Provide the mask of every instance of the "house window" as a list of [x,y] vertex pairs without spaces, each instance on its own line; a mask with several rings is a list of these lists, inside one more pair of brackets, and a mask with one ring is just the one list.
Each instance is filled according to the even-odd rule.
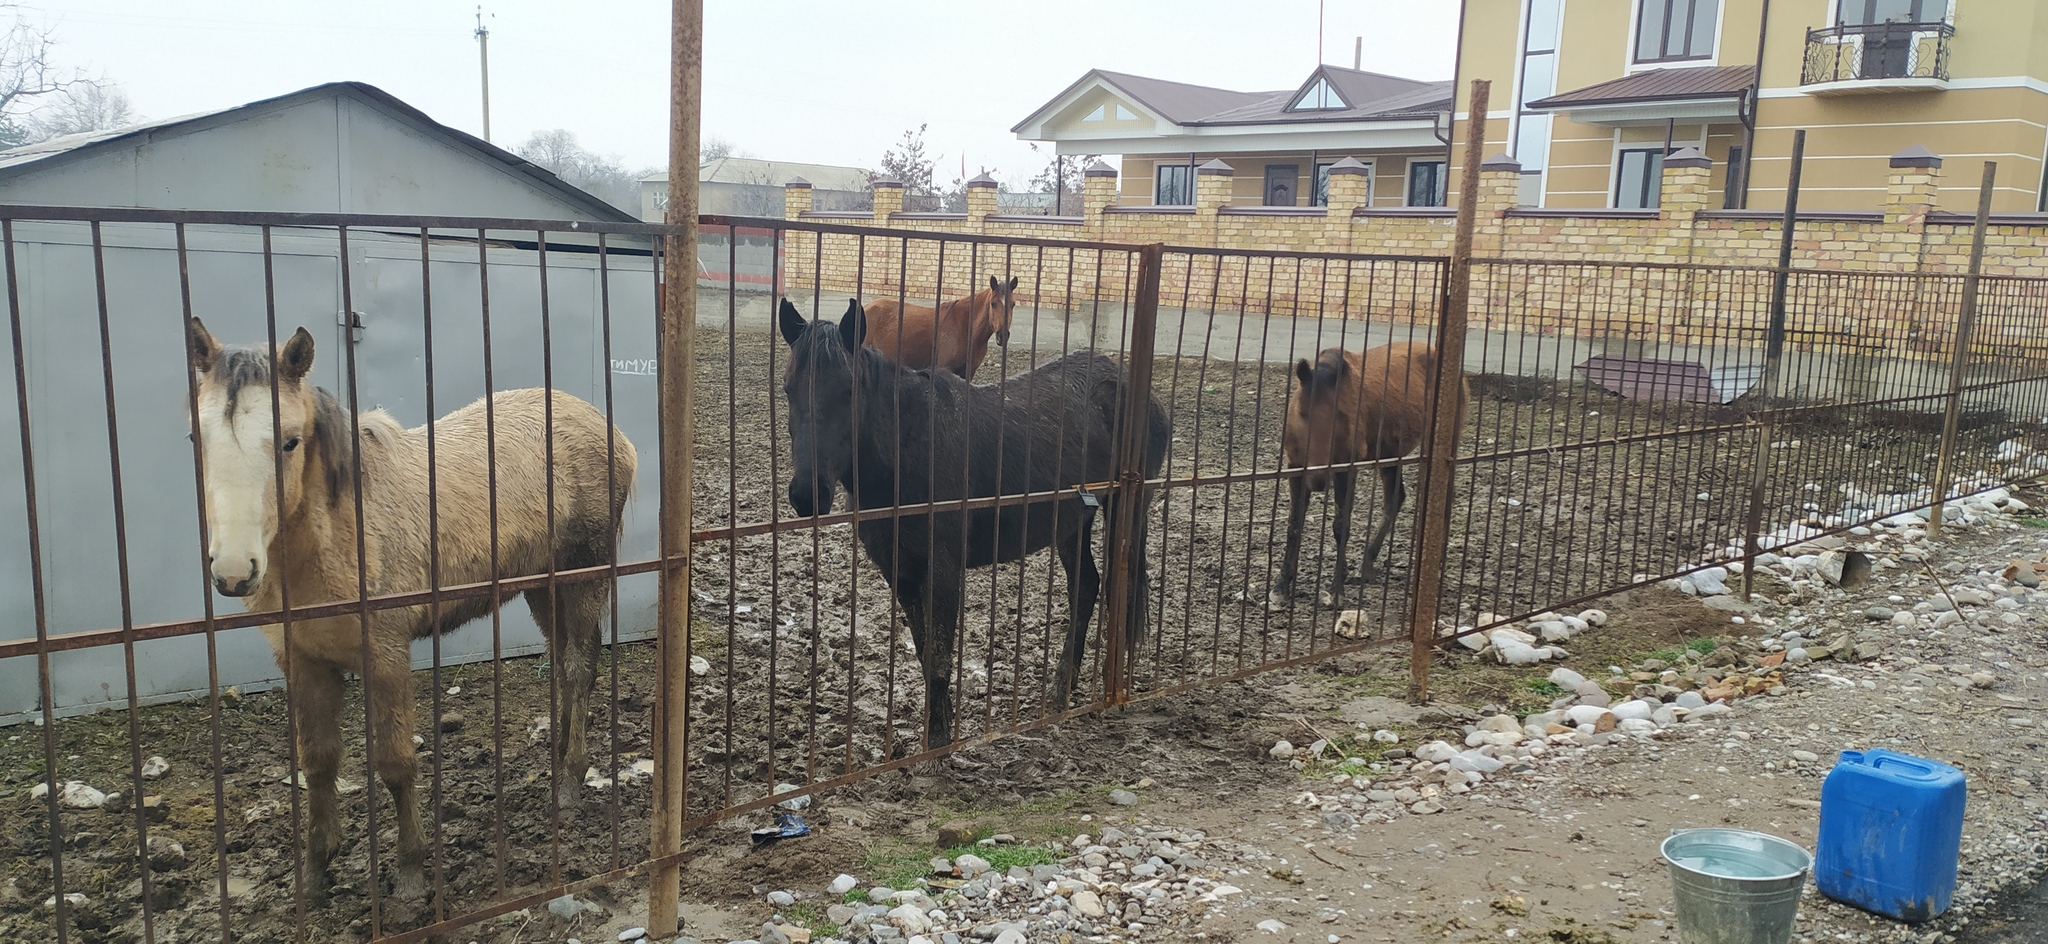
[[1946,0],[1841,0],[1838,9],[1838,25],[1875,25],[1887,23],[1921,23],[1938,21],[1946,11]]
[[1730,147],[1724,170],[1723,188],[1724,194],[1723,209],[1740,208],[1741,200],[1744,147],[1736,145]]
[[1156,179],[1154,204],[1162,206],[1192,205],[1194,201],[1191,183],[1194,167],[1190,164],[1155,165]]
[[1716,24],[1720,0],[1639,0],[1638,31],[1634,59],[1640,63],[1661,62],[1710,58],[1714,53]]
[[1129,121],[1134,120],[1138,117],[1121,103],[1105,103],[1097,106],[1082,119],[1083,122],[1101,122],[1110,120],[1112,115],[1116,121]]
[[1332,163],[1316,163],[1314,170],[1315,174],[1311,205],[1324,207],[1328,206],[1329,198],[1329,173]]
[[1439,207],[1445,205],[1446,191],[1445,161],[1409,161],[1407,174],[1406,205],[1420,207]]
[[1616,177],[1616,186],[1613,207],[1623,209],[1650,209],[1658,207],[1661,183],[1662,148],[1624,150],[1619,152]]
[[1318,77],[1313,84],[1306,89],[1287,107],[1286,111],[1306,111],[1344,109],[1348,106],[1341,96],[1325,78]]
[[1299,183],[1299,166],[1294,164],[1265,166],[1263,204],[1269,206],[1297,206],[1297,191]]

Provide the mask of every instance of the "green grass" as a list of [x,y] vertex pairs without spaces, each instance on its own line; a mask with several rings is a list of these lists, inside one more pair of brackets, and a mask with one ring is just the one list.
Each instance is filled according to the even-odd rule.
[[951,860],[967,854],[975,854],[988,862],[994,872],[1006,872],[1009,868],[1018,866],[1029,868],[1034,866],[1056,864],[1060,858],[1059,850],[1049,845],[1000,845],[985,847],[974,845],[961,845],[948,850],[943,854]]
[[[1355,736],[1341,735],[1330,740],[1320,759],[1309,760],[1302,754],[1296,754],[1306,762],[1302,772],[1305,776],[1324,777],[1340,773],[1347,776],[1368,775],[1372,773],[1371,764],[1378,762],[1385,751],[1398,746],[1372,740],[1369,735]],[[1305,752],[1307,746],[1301,746],[1298,751]]]
[[810,930],[814,939],[819,940],[837,935],[840,931],[839,927],[830,920],[820,906],[812,902],[799,902],[795,904],[781,909],[782,916],[787,922]]
[[2029,516],[2016,518],[2017,523],[2025,527],[2036,528],[2048,528],[2048,517],[2037,517]]
[[1719,645],[1718,640],[1711,637],[1702,637],[1687,641],[1683,646],[1657,650],[1647,654],[1644,659],[1655,659],[1670,663],[1677,663],[1688,650],[1704,655],[1713,651]]
[[[937,852],[905,842],[890,840],[869,846],[864,857],[863,868],[873,884],[897,890],[918,888],[931,873],[931,859],[939,855],[951,860],[967,854],[977,855],[989,863],[992,870],[999,873],[1015,866],[1030,867],[1057,863],[1061,857],[1061,850],[1050,844],[1032,844],[981,846],[977,844],[963,844]],[[858,889],[847,893],[844,900],[849,904],[863,904],[867,901],[865,891]]]
[[1567,694],[1563,688],[1545,678],[1528,678],[1522,683],[1523,687],[1545,698],[1554,698]]

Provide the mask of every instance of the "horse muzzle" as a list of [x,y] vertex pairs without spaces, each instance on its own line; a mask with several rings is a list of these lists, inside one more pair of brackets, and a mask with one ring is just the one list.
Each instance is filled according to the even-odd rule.
[[1010,337],[1010,329],[1007,327],[996,332],[994,336],[999,345],[1006,347]]
[[260,571],[257,561],[250,558],[248,576],[228,576],[215,572],[213,576],[214,589],[223,596],[234,597],[246,597],[254,591]]
[[792,480],[789,487],[788,496],[791,508],[798,517],[812,517],[819,514],[830,512],[834,501],[834,494],[830,487],[814,487],[811,482],[802,479]]

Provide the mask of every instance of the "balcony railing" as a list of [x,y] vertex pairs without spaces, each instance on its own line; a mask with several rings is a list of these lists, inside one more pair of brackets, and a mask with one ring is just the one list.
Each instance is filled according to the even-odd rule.
[[1802,82],[1803,87],[1841,83],[1863,83],[1874,88],[1940,87],[1949,77],[1949,49],[1954,30],[1948,23],[1890,22],[1866,25],[1846,25],[1808,30]]

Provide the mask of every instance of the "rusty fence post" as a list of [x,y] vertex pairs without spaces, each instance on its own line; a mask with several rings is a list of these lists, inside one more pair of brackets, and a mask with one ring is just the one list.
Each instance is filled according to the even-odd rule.
[[1436,636],[1436,628],[1454,499],[1454,461],[1459,439],[1464,372],[1463,365],[1470,296],[1480,168],[1484,158],[1485,132],[1490,94],[1490,81],[1473,79],[1470,86],[1467,135],[1457,211],[1454,244],[1446,270],[1436,335],[1435,389],[1431,393],[1432,428],[1423,450],[1415,528],[1416,535],[1410,603],[1411,641],[1411,676],[1408,694],[1411,702],[1422,703],[1428,700],[1428,677]]
[[1771,446],[1775,436],[1775,412],[1779,395],[1778,383],[1786,331],[1788,293],[1802,175],[1806,130],[1800,129],[1794,132],[1788,175],[1787,192],[1782,221],[1778,264],[1774,271],[1767,327],[1764,371],[1757,387],[1761,392],[1758,410],[1756,459],[1753,471],[1745,524],[1743,598],[1746,603],[1753,597],[1755,558],[1764,551],[1761,547],[1762,516],[1769,476]]
[[1126,366],[1125,396],[1116,449],[1117,479],[1105,543],[1110,566],[1104,599],[1112,602],[1103,616],[1104,698],[1107,705],[1128,703],[1135,658],[1132,635],[1143,632],[1144,625],[1130,625],[1132,613],[1146,589],[1135,585],[1134,574],[1143,565],[1146,498],[1144,455],[1148,436],[1159,291],[1164,245],[1155,242],[1138,250],[1139,267]]
[[1962,296],[1948,381],[1947,399],[1939,448],[1933,498],[1928,520],[1929,535],[1940,533],[1948,490],[1952,487],[1964,372],[1967,367],[1979,300],[1981,272],[1997,165],[1992,161],[1985,161],[1968,265],[1962,285]]
[[663,861],[649,878],[647,928],[657,938],[674,934],[679,926],[679,894],[683,822],[687,806],[687,717],[691,618],[690,569],[689,565],[694,427],[695,264],[698,238],[697,167],[700,137],[702,0],[672,0],[672,86],[668,196],[661,304],[657,318],[660,451],[660,576],[656,692],[650,745],[655,756],[650,858]]

